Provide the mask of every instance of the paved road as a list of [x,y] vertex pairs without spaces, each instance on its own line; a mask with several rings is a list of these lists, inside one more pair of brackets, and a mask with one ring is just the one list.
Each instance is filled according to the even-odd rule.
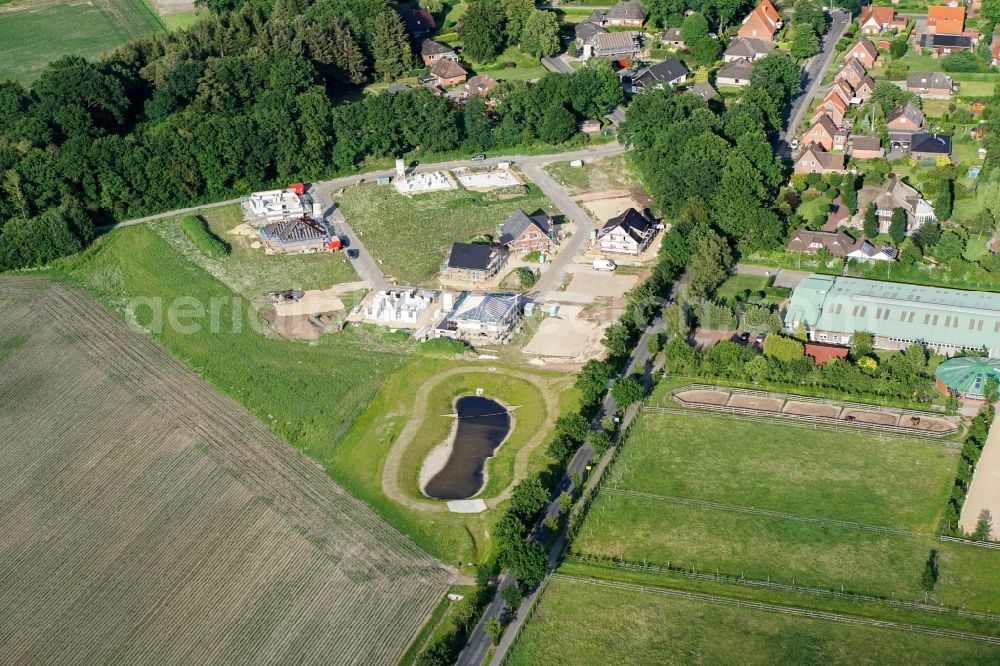
[[784,154],[789,155],[788,143],[794,138],[797,129],[804,119],[809,109],[809,102],[819,91],[823,77],[834,57],[836,43],[842,37],[850,23],[851,16],[846,12],[838,9],[831,12],[832,21],[829,29],[824,39],[821,52],[812,57],[804,68],[801,85],[803,92],[793,99],[789,112],[781,149]]
[[775,275],[773,285],[777,287],[794,288],[812,273],[808,271],[804,271],[755,265],[737,264],[736,269],[736,273],[761,276]]
[[541,64],[548,70],[555,73],[561,73],[572,74],[575,70],[568,63],[557,56],[558,57],[547,57],[541,58]]

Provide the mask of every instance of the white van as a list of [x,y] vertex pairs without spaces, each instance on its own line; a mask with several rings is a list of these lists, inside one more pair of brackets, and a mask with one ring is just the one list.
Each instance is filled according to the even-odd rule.
[[617,267],[615,261],[608,259],[595,259],[593,262],[593,269],[599,271],[614,271]]

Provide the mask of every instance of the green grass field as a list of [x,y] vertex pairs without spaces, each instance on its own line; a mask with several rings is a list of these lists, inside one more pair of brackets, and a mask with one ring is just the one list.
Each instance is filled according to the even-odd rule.
[[[645,414],[630,436],[573,546],[577,554],[730,574],[819,588],[912,599],[923,597],[920,578],[931,548],[941,550],[940,578],[934,593],[944,603],[986,611],[1000,604],[1000,587],[992,582],[1000,568],[1000,552],[938,542],[934,537],[957,464],[956,450],[939,444],[900,438],[830,432],[696,415]],[[916,533],[890,534],[828,522],[802,521],[793,517],[855,523]],[[684,503],[685,499],[787,514],[783,516],[763,515],[722,506]],[[635,497],[626,493],[635,491],[653,496]]]
[[637,175],[624,154],[585,162],[584,167],[572,167],[568,161],[553,162],[545,167],[546,172],[564,187],[581,192],[628,189],[639,187]]
[[499,199],[483,194],[459,189],[406,197],[390,186],[363,185],[348,188],[335,199],[348,221],[359,234],[373,257],[380,261],[386,276],[403,284],[433,284],[446,254],[453,242],[467,242],[482,234],[496,235],[496,224],[503,222],[516,208],[522,208],[530,214],[542,208],[554,216],[559,213],[538,189],[531,185],[528,194]]
[[67,1],[37,6],[27,1],[17,10],[9,9],[0,15],[0,80],[10,78],[29,86],[48,63],[65,55],[78,55],[94,58],[113,50],[128,40],[163,31],[163,24],[146,4],[138,0],[94,0],[90,2],[71,2]]
[[930,636],[894,629],[857,625],[792,616],[767,610],[739,608],[700,600],[678,599],[653,593],[624,590],[557,578],[549,586],[532,619],[512,651],[510,664],[518,666],[550,663],[571,664],[664,664],[668,663],[741,664],[875,664],[898,663],[931,664],[994,664],[1000,656],[999,647],[968,641]]
[[740,296],[747,290],[753,292],[762,291],[769,286],[771,278],[767,276],[736,273],[730,276],[716,291],[716,298],[723,301],[734,296]]

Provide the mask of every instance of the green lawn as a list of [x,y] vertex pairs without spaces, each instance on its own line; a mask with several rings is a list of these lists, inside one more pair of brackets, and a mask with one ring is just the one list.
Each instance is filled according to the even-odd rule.
[[546,172],[564,187],[572,190],[576,193],[629,189],[639,186],[637,175],[624,154],[585,162],[582,167],[572,167],[568,161],[553,162],[545,167]]
[[[938,592],[942,602],[986,611],[1000,603],[1000,552],[940,543],[934,537],[955,472],[957,450],[943,445],[874,434],[840,433],[726,419],[701,414],[681,415],[643,414],[608,476],[573,547],[575,554],[658,564],[817,587],[913,599],[923,596],[919,578],[932,547],[942,551]],[[731,510],[721,507],[683,504],[668,498],[705,501],[833,521],[844,521],[916,532],[910,536]],[[664,498],[628,496],[615,490],[636,491]]]
[[754,292],[761,291],[769,286],[771,278],[766,276],[755,275],[739,273],[735,273],[726,279],[726,280],[716,291],[716,297],[720,300],[725,300],[731,297],[740,296],[747,290]]
[[193,11],[166,15],[160,18],[169,31],[174,31],[188,28],[207,16],[207,12],[196,10]]
[[134,0],[96,0],[91,3],[67,1],[39,6],[28,4],[17,10],[0,14],[0,80],[11,78],[28,86],[37,77],[48,63],[65,55],[79,55],[92,58],[111,51],[131,39],[162,31],[162,24],[145,3]]
[[569,580],[556,580],[549,585],[537,610],[512,651],[510,662],[514,666],[541,664],[727,664],[880,664],[897,663],[928,664],[991,664],[1000,659],[1000,648],[970,641],[935,637],[894,629],[856,625],[787,615],[767,610],[747,609],[697,600],[678,599],[650,592],[625,590]]
[[554,215],[559,213],[534,185],[528,185],[528,194],[502,199],[494,195],[466,191],[462,188],[408,197],[400,194],[392,187],[371,184],[347,188],[336,200],[348,221],[359,234],[373,257],[380,261],[387,276],[404,284],[433,284],[446,254],[453,242],[467,242],[483,234],[495,235],[497,223],[502,223],[516,208],[522,208],[530,214],[542,208]]

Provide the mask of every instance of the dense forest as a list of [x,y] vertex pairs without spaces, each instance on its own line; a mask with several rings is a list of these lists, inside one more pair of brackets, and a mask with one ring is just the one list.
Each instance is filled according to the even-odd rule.
[[477,97],[461,108],[423,88],[392,94],[362,95],[362,84],[408,73],[413,64],[410,42],[394,3],[389,0],[318,0],[312,3],[278,0],[268,12],[252,3],[214,7],[218,12],[188,30],[130,43],[100,63],[67,56],[49,65],[29,91],[12,81],[0,84],[0,270],[35,265],[78,250],[91,240],[97,223],[176,208],[299,180],[312,180],[351,170],[367,158],[395,157],[414,150],[423,153],[515,147],[540,142],[559,144],[576,136],[578,120],[599,116],[623,97],[617,78],[607,64],[596,64],[569,75],[548,75],[537,83],[505,82],[494,91],[501,102],[493,112]]

